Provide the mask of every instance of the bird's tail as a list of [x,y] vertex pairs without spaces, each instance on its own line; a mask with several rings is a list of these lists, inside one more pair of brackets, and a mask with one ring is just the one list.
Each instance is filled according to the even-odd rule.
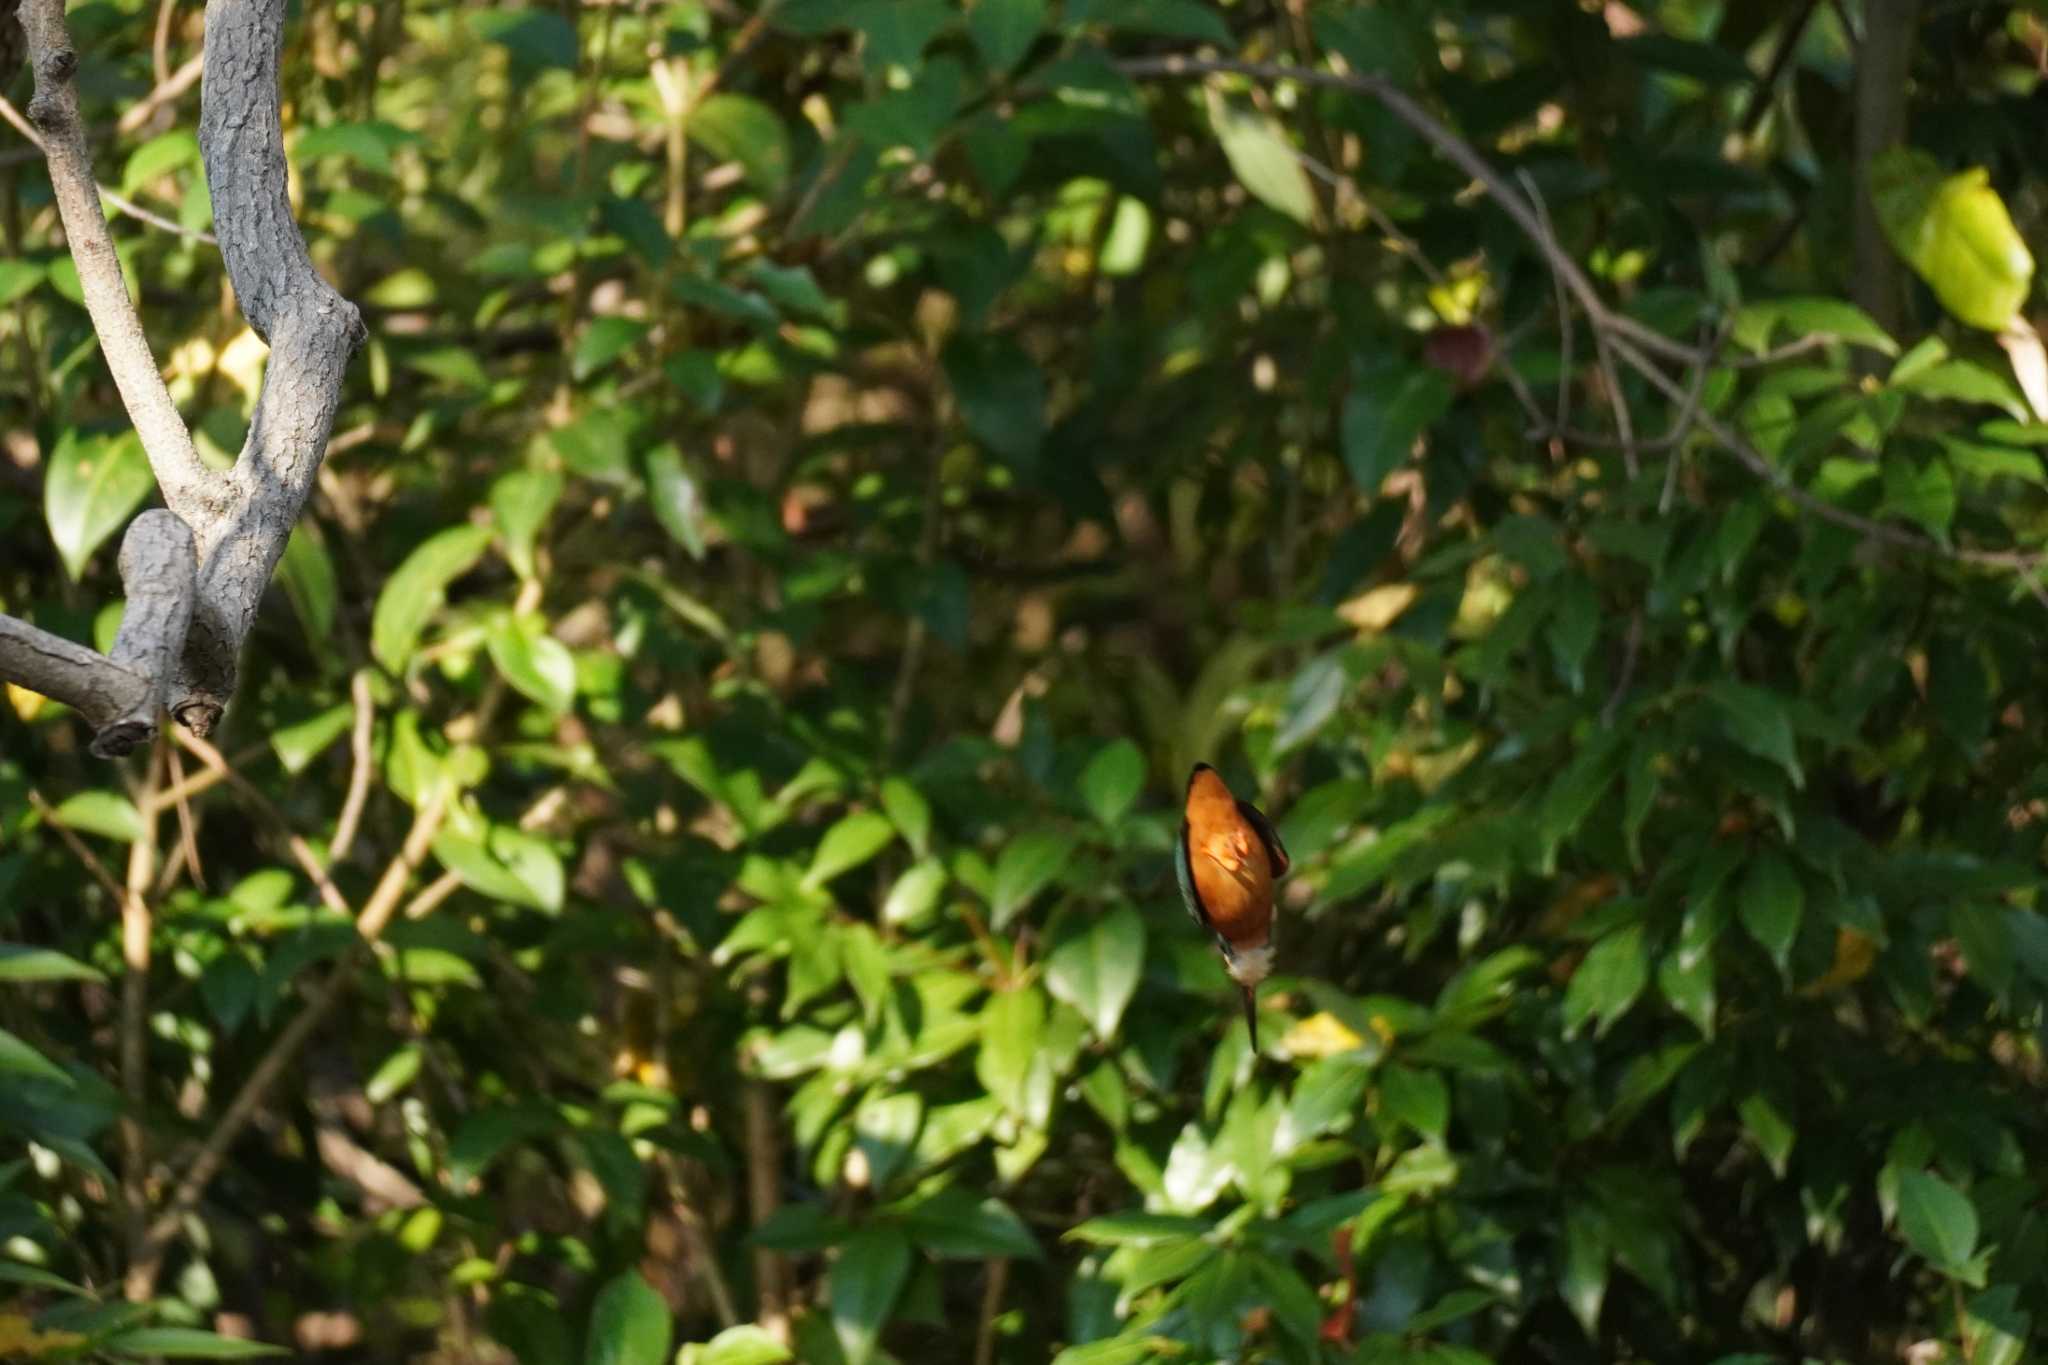
[[1255,987],[1241,984],[1242,998],[1252,1051],[1256,1054],[1258,1050],[1257,1006]]

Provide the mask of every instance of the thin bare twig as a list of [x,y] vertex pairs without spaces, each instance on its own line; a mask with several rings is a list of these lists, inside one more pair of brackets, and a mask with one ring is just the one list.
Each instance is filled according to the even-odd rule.
[[[180,853],[196,887],[203,891],[207,887],[198,849],[196,827],[189,800],[181,795],[167,802],[163,792],[159,791],[156,798],[158,810],[164,804],[170,804],[177,814],[180,831]],[[186,780],[181,760],[176,746],[164,748],[170,778],[174,788],[182,787]]]
[[[1573,314],[1561,277],[1551,272],[1559,321],[1560,339],[1560,363],[1555,428],[1561,430],[1568,426],[1573,372]],[[1537,207],[1546,233],[1553,231],[1547,208],[1531,173],[1523,169],[1518,175],[1525,192]]]
[[209,741],[183,731],[172,731],[177,743],[198,757],[206,766],[218,772],[285,838],[289,851],[319,893],[323,904],[340,914],[351,913],[346,899],[332,881],[324,864],[265,794],[231,765]]
[[1603,729],[1611,729],[1621,703],[1632,681],[1642,644],[1644,625],[1644,613],[1638,606],[1631,614],[1622,663],[1615,685],[1602,709],[1601,724]]
[[[212,234],[200,230],[192,229],[143,207],[103,183],[95,182],[98,193],[120,212],[150,226],[189,239],[213,244],[216,240]],[[10,101],[0,95],[0,117],[10,124],[47,157],[48,149],[42,136]]]
[[358,670],[352,681],[351,693],[354,710],[354,721],[351,739],[352,767],[350,783],[328,852],[327,863],[330,867],[345,860],[352,848],[367,799],[374,761],[372,746],[375,711],[369,671]]
[[59,813],[36,788],[30,788],[27,794],[31,806],[47,825],[56,831],[61,840],[118,907],[125,902],[125,890],[89,846],[65,823]]
[[[122,1153],[121,1178],[130,1215],[129,1243],[131,1268],[140,1262],[146,1235],[149,1153],[144,1112],[147,1101],[147,1040],[152,918],[147,896],[156,873],[157,820],[154,796],[163,772],[164,739],[160,730],[144,764],[144,773],[132,797],[138,810],[152,812],[143,816],[138,836],[130,842],[122,909],[123,973],[119,1031],[119,1058],[125,1111],[120,1125]],[[147,1300],[152,1286],[131,1282],[123,1286],[130,1301]]]
[[124,112],[115,124],[115,133],[126,136],[144,127],[165,104],[175,101],[199,83],[204,67],[204,56],[202,52],[195,54],[160,82],[140,100]]
[[370,952],[444,820],[451,797],[446,785],[436,787],[421,805],[404,844],[355,920],[359,941],[339,960],[315,996],[276,1037],[217,1121],[186,1168],[169,1200],[151,1225],[146,1240],[151,1282],[164,1250],[177,1236],[185,1215],[197,1205],[224,1162],[229,1151],[274,1084],[318,1026],[346,994],[353,973]]

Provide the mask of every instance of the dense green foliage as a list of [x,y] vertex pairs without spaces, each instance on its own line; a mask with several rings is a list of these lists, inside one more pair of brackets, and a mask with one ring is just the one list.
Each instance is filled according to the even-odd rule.
[[[835,1360],[1541,1362],[1896,1359],[1916,1345],[2003,1365],[2048,1334],[2048,920],[2043,920],[2043,609],[2026,554],[2048,542],[2044,443],[1992,332],[2033,290],[2023,247],[2048,243],[2041,6],[1933,3],[1911,33],[1910,155],[1884,163],[1884,224],[1918,275],[1896,339],[1854,306],[1855,45],[1891,38],[1853,2],[1206,4],[1191,0],[744,0],[536,6],[307,0],[291,25],[284,86],[297,204],[316,260],[370,321],[328,460],[216,740],[237,781],[175,745],[109,766],[63,709],[13,692],[0,737],[0,1356],[217,1354],[216,1329],[339,1360],[702,1361]],[[112,638],[115,537],[152,487],[81,310],[39,162],[1,161],[0,609],[85,642]],[[1255,1058],[1231,986],[1177,901],[1168,860],[1182,778],[1200,758],[1273,813],[1297,862]],[[1717,361],[1662,388],[1600,358],[1531,237],[1385,106],[1346,88],[1129,75],[1114,63],[1170,52],[1386,75],[1536,199],[1610,306]],[[261,364],[210,246],[121,218],[114,227],[173,391],[213,456],[238,449]],[[152,86],[154,4],[99,0],[72,9],[103,181],[190,227],[209,222],[187,96],[119,137],[112,121]],[[145,1284],[131,1202],[156,1210],[260,1060],[330,979],[348,993],[284,1069]],[[153,942],[138,1059],[123,1069],[121,883],[142,888]],[[416,829],[433,840],[374,956],[349,925]],[[172,13],[170,61],[199,41],[191,5]],[[329,896],[308,875],[347,827]]]

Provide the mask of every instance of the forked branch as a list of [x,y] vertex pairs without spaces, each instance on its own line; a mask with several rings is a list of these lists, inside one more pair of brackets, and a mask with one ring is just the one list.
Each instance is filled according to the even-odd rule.
[[207,7],[200,140],[224,261],[249,324],[273,349],[243,450],[232,469],[221,473],[203,465],[154,360],[107,230],[75,88],[78,60],[64,22],[64,0],[25,0],[20,11],[36,88],[27,113],[42,138],[61,220],[101,349],[169,509],[139,517],[123,545],[122,569],[129,596],[129,621],[111,658],[0,616],[0,677],[76,707],[95,728],[94,753],[123,754],[153,734],[162,705],[198,736],[209,733],[233,694],[240,651],[323,458],[347,365],[366,334],[356,309],[318,275],[290,210],[278,92],[285,0],[212,0]]

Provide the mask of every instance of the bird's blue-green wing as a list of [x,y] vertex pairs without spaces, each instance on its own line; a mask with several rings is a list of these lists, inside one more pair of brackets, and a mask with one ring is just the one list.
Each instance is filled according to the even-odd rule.
[[1291,861],[1275,828],[1263,813],[1248,803],[1241,800],[1236,803],[1238,811],[1260,840],[1267,853],[1272,874],[1276,878],[1284,876],[1291,866]]
[[1175,851],[1175,867],[1179,888],[1189,913],[1196,923],[1206,929],[1211,927],[1209,917],[1201,903],[1194,881],[1191,859],[1191,846],[1189,826],[1184,820],[1181,825]]

